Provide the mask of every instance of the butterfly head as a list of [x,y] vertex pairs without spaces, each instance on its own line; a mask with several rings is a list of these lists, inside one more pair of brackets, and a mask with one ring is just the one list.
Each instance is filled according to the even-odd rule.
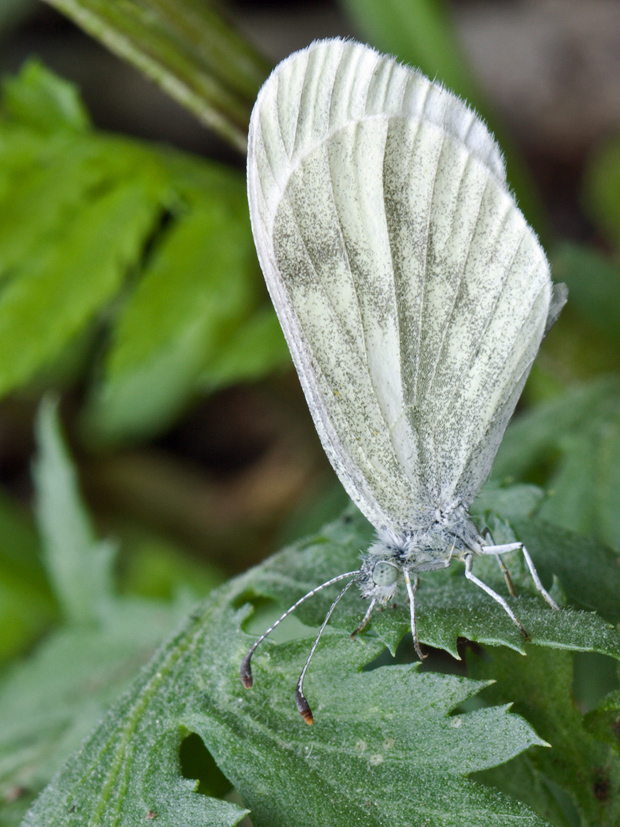
[[358,582],[363,596],[370,599],[374,599],[383,606],[393,601],[397,593],[402,570],[399,559],[397,550],[389,547],[379,541],[369,548],[362,560]]

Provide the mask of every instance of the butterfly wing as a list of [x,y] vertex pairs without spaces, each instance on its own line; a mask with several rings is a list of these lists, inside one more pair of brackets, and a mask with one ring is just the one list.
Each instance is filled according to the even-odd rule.
[[252,226],[261,266],[323,445],[347,492],[374,525],[400,532],[430,523],[437,510],[472,501],[485,479],[541,341],[549,315],[553,291],[546,257],[507,189],[501,153],[484,125],[460,100],[419,73],[352,41],[321,41],[281,62],[261,90],[251,119],[248,156],[248,189]]

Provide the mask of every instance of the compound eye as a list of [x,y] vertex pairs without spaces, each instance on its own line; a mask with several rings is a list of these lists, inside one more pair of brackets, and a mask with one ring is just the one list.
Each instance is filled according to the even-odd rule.
[[390,586],[394,584],[398,577],[398,569],[392,564],[381,561],[374,566],[372,574],[373,582],[379,586]]

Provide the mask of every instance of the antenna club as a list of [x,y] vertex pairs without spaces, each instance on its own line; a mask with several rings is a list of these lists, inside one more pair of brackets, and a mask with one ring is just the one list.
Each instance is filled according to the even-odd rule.
[[251,662],[251,652],[248,652],[244,658],[241,665],[240,670],[240,678],[243,685],[246,689],[250,689],[253,685],[253,681],[250,662]]
[[297,687],[295,694],[295,697],[297,708],[303,719],[308,725],[312,725],[314,721],[311,709],[305,697]]

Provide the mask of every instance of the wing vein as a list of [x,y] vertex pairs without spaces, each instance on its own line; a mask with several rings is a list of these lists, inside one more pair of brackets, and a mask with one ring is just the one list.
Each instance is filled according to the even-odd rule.
[[[357,283],[352,270],[350,257],[345,236],[343,230],[341,217],[339,207],[335,195],[333,182],[332,163],[329,151],[326,152],[329,172],[329,180],[330,192],[337,220],[338,233],[341,240],[343,252],[345,257],[348,270],[351,275],[351,279],[356,305],[357,314],[362,334],[363,353],[366,365],[369,366],[368,348],[364,331],[363,319]],[[360,350],[356,346],[357,353]]]
[[[419,375],[422,349],[422,330],[424,318],[425,296],[429,272],[430,238],[430,231],[432,208],[435,192],[439,162],[445,146],[445,133],[441,132],[441,144],[438,155],[430,194],[427,221],[427,229],[425,235],[425,247],[423,257],[425,261],[423,282],[420,303],[420,310],[418,330],[418,350],[416,356],[415,383],[413,397],[413,404],[417,405]],[[432,447],[434,470],[432,486],[437,501],[439,487],[438,466],[436,448],[436,437],[434,425],[429,424],[427,419],[425,426],[429,428]]]
[[[508,400],[510,394],[519,382],[511,382],[509,386],[507,385],[507,392],[500,404],[498,404],[495,412],[485,432],[485,436],[497,420],[500,412]],[[546,286],[543,284],[534,297],[529,307],[527,315],[524,318],[524,322],[519,328],[515,337],[518,338],[518,334],[523,330],[527,321],[530,317],[536,303],[541,294]],[[519,376],[519,381],[531,366],[537,355],[538,349],[536,349],[535,353]],[[497,372],[489,381],[489,385],[494,385],[498,376]],[[503,363],[499,368],[499,373],[505,366]],[[535,265],[531,268],[534,269]]]
[[[470,452],[470,457],[475,456],[478,450],[480,445],[488,441],[490,433],[500,417],[511,396],[527,374],[531,368],[537,356],[538,348],[536,348],[533,354],[519,375],[518,379],[507,385],[503,399],[496,407],[495,411],[486,428]],[[530,316],[539,297],[545,288],[545,284],[543,284],[531,303],[526,317],[517,334],[522,330]],[[464,491],[466,487],[463,482],[463,478],[466,474],[471,472],[468,464],[466,464],[459,477],[455,490]],[[493,385],[497,378],[497,374],[491,379],[489,384]],[[484,480],[482,480],[474,496],[477,494]],[[503,364],[499,370],[501,371]]]
[[[481,329],[478,340],[466,365],[463,370],[463,375],[467,374],[478,357],[485,336],[490,325],[508,282],[510,275],[511,269],[525,239],[524,233],[519,240],[506,268],[500,289],[495,300],[490,309],[484,324]],[[441,420],[446,412],[453,403],[458,391],[458,387],[455,387],[452,393],[444,406],[438,416],[438,420]],[[538,265],[534,264],[532,270]],[[502,224],[508,214],[502,220]]]
[[[423,283],[421,286],[420,308],[418,322],[418,349],[416,355],[416,361],[414,374],[412,406],[416,406],[417,402],[418,383],[420,364],[420,357],[422,338],[422,330],[424,311],[424,300],[427,270],[429,245],[428,240],[428,228],[430,227],[431,213],[431,208],[436,180],[436,174],[435,174],[429,205],[427,221],[427,232],[425,238],[425,248],[423,256],[426,260],[426,264]],[[431,85],[429,84],[424,93],[424,98],[420,108],[423,113],[430,93]],[[443,145],[443,132],[442,134],[442,147]]]
[[[361,326],[367,362],[367,371],[381,417],[389,435],[390,431],[390,426],[385,412],[381,403],[381,397],[377,388],[371,367],[369,356],[369,352],[367,338],[367,332],[362,313],[362,322]],[[355,133],[356,142],[359,135],[359,127]],[[355,292],[357,298],[357,286],[354,278]],[[385,152],[385,141],[384,143],[384,154]],[[390,442],[392,441],[390,433]],[[394,446],[392,442],[393,451]]]
[[[448,331],[451,326],[458,300],[461,295],[465,274],[471,253],[472,245],[480,219],[482,206],[487,190],[489,178],[487,178],[482,189],[481,196],[477,208],[476,219],[473,225],[469,239],[467,253],[460,272],[457,287],[449,314],[444,327],[436,357],[426,391],[427,398],[431,395],[432,390],[438,366],[441,360],[445,345]],[[457,195],[457,202],[459,193],[465,177],[465,172],[471,160],[471,156],[468,155],[459,184]],[[453,215],[453,221],[457,208],[456,206]]]

